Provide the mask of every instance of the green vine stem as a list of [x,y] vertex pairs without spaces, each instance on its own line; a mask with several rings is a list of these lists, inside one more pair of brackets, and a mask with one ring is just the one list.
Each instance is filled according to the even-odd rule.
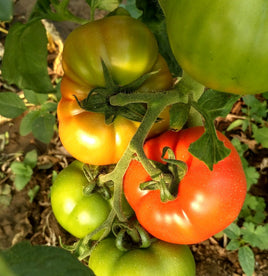
[[94,244],[96,244],[110,233],[116,218],[120,222],[128,222],[128,217],[124,214],[122,206],[123,190],[123,178],[128,167],[131,161],[136,157],[141,162],[144,168],[153,179],[160,180],[164,177],[168,177],[157,166],[147,158],[143,149],[143,145],[150,130],[162,111],[168,106],[182,102],[191,102],[191,99],[196,97],[196,93],[200,95],[200,86],[196,85],[196,82],[186,76],[185,75],[179,82],[179,84],[174,89],[166,91],[153,93],[132,93],[128,94],[124,93],[119,93],[110,97],[110,104],[116,106],[124,106],[129,104],[138,103],[147,104],[147,110],[141,123],[135,134],[129,144],[123,155],[112,171],[98,176],[98,182],[100,186],[104,185],[107,183],[113,183],[113,192],[112,203],[113,207],[106,221],[97,229],[85,237],[82,241],[82,245],[87,245],[95,234],[101,231],[103,231],[101,238]]
[[113,223],[116,217],[116,214],[114,210],[112,209],[108,217],[105,221],[105,222],[92,232],[82,239],[80,241],[77,251],[79,251],[79,247],[86,248],[93,236],[102,231],[102,234],[98,241],[96,241],[89,249],[84,251],[83,254],[81,254],[77,253],[79,261],[80,260],[82,260],[89,256],[91,253],[91,252],[98,243],[99,240],[100,241],[106,237],[111,231]]
[[140,126],[131,141],[115,168],[111,173],[104,175],[100,175],[99,180],[100,183],[104,183],[110,181],[114,182],[114,190],[113,205],[115,213],[120,221],[126,221],[127,219],[121,211],[122,186],[124,175],[132,159],[136,155],[148,173],[152,176],[160,175],[162,173],[160,169],[156,168],[147,158],[143,150],[143,145],[147,135],[160,114],[165,107],[180,101],[180,95],[178,90],[174,89],[166,92],[137,94],[122,94],[120,93],[110,98],[111,105],[123,106],[130,103],[147,103],[147,111]]
[[136,220],[136,223],[133,224],[135,225],[128,225],[123,223],[115,226],[119,227],[119,231],[113,233],[116,237],[116,247],[122,251],[126,251],[137,248],[148,248],[155,239],[156,238],[151,237],[145,229],[139,225]]

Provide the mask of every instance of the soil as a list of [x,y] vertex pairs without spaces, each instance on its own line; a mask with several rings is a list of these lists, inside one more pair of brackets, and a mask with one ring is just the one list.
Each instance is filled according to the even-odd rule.
[[[36,140],[31,134],[24,136],[19,136],[19,126],[24,113],[21,117],[11,120],[0,117],[0,164],[1,168],[0,177],[0,249],[7,248],[25,239],[29,240],[34,244],[40,244],[54,246],[59,246],[59,236],[64,244],[72,244],[76,239],[59,226],[52,212],[49,196],[50,189],[54,172],[59,172],[70,163],[73,159],[65,150],[62,145],[56,132],[51,142],[47,145]],[[202,243],[190,246],[194,255],[197,267],[197,276],[232,276],[243,275],[242,271],[239,265],[237,251],[226,251],[227,237],[224,236],[218,239],[212,238]],[[261,149],[253,140],[248,138],[242,131],[227,133],[231,139],[235,136],[240,138],[250,146],[250,150],[247,158],[251,165],[257,168],[261,176],[258,183],[252,189],[253,194],[264,197],[267,205],[268,201],[268,186],[267,166],[268,154],[267,150]],[[38,153],[38,163],[30,181],[22,191],[17,191],[14,186],[10,165],[13,160],[21,160],[17,153],[25,153],[35,148]],[[254,249],[256,262],[254,275],[259,276],[268,276],[268,251],[262,251]],[[32,6],[35,1],[24,0],[16,1],[15,8],[15,16],[18,20],[22,20],[28,16]],[[218,118],[216,121],[216,127],[221,130],[225,130],[235,116],[240,114],[242,102],[238,101],[234,106],[232,112],[225,118]],[[75,27],[75,24],[66,23],[55,25],[61,38],[65,38],[68,33]],[[83,5],[84,1],[77,1],[71,5],[71,9],[78,15],[83,15],[90,13]],[[39,191],[32,202],[31,202],[27,192],[38,185],[40,187]],[[55,44],[54,52],[50,52],[50,59],[55,60],[59,46]],[[51,75],[61,76],[62,72],[56,70],[53,66],[49,69]],[[0,78],[0,91],[4,91],[5,87]]]

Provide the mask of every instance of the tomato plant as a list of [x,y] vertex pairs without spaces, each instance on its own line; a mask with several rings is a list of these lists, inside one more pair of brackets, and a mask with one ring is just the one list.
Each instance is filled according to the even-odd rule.
[[[123,252],[108,248],[91,261],[101,266],[100,271],[109,270],[108,264],[115,262],[115,273],[134,274],[134,269],[143,266],[139,271],[149,274],[192,274],[173,267],[174,262],[181,256],[175,248],[186,248],[173,243],[196,243],[221,230],[237,216],[246,193],[245,180],[239,159],[228,141],[215,131],[214,119],[227,116],[237,99],[242,113],[249,111],[249,100],[254,106],[249,123],[255,127],[246,132],[247,137],[256,139],[258,152],[267,146],[266,129],[267,109],[265,105],[266,93],[258,97],[240,98],[241,94],[257,93],[267,91],[266,67],[267,59],[267,4],[262,0],[230,1],[154,0],[121,1],[107,0],[84,1],[90,8],[90,17],[85,9],[85,18],[80,18],[70,11],[69,0],[59,1],[37,1],[26,20],[13,20],[11,15],[1,18],[0,32],[4,50],[0,42],[1,77],[0,114],[11,119],[21,116],[20,135],[31,133],[39,140],[46,143],[56,136],[56,126],[59,121],[59,134],[65,148],[76,158],[83,162],[96,165],[118,163],[114,166],[88,166],[77,161],[61,172],[52,187],[52,208],[60,224],[73,235],[82,239],[67,248],[80,260],[85,260],[97,244],[95,240],[116,234],[116,244],[119,249],[118,236],[127,247],[132,239],[135,246],[143,248]],[[252,246],[264,251],[268,247],[265,237],[265,200],[249,194],[238,220],[225,230],[225,234],[232,239],[225,248],[237,251],[244,274],[253,275],[255,261]],[[56,29],[60,26],[60,21],[71,21],[81,25],[66,39],[62,56],[62,41],[52,25],[46,22],[57,22]],[[262,170],[251,170],[242,158],[247,177],[248,190],[254,184],[262,182]],[[170,128],[177,131],[190,126],[204,124],[205,131],[189,129],[176,134],[170,132],[146,143],[144,152],[142,147],[148,138],[159,135],[168,128],[170,123]],[[123,187],[143,226],[154,235],[172,244],[157,241],[147,249],[148,243],[155,241],[136,220],[133,211],[125,201]],[[43,192],[45,185],[26,188],[31,202],[38,203],[38,193]],[[1,196],[3,203],[10,204],[12,187],[7,182]],[[1,149],[5,150],[9,138],[6,132],[1,138]],[[103,188],[109,188],[109,201],[105,200],[99,193]],[[241,127],[242,117],[231,125],[245,132],[245,124]],[[99,172],[88,182],[89,169],[95,167]],[[247,145],[235,144],[241,154],[249,150]],[[61,78],[61,100],[58,94],[58,82]],[[37,161],[25,156],[29,164],[34,165]],[[37,255],[42,263],[47,261],[45,255]],[[62,58],[64,77],[58,62]],[[8,182],[12,183],[12,178],[6,169]],[[174,57],[168,42],[168,36],[177,61]],[[175,249],[172,254],[164,254],[171,248]],[[164,14],[159,7],[158,2],[164,6]],[[19,246],[15,248],[25,253],[24,248]],[[256,98],[262,102],[256,107]],[[165,151],[168,145],[173,151]],[[94,12],[97,18],[106,17],[95,21]],[[163,147],[166,155],[161,157]],[[119,252],[109,257],[110,252]],[[103,233],[97,235],[96,228]],[[160,245],[163,250],[158,256]],[[25,262],[26,270],[30,264]],[[3,2],[20,2],[8,0]]]
[[266,11],[268,3],[264,0],[230,1],[224,1],[202,0],[200,1],[176,0],[169,1],[161,0],[166,14],[167,30],[172,50],[177,60],[183,69],[194,78],[206,86],[213,89],[238,94],[254,94],[268,91],[267,71],[268,57],[267,53],[268,37],[266,30],[268,26],[268,19]]
[[[82,169],[83,165],[82,163],[76,160],[60,172],[52,186],[51,191],[51,203],[53,212],[57,220],[61,226],[75,237],[82,238],[93,231],[105,221],[111,209],[109,202],[104,199],[101,194],[94,192],[87,195],[84,192],[85,187],[88,185],[88,181]],[[102,233],[93,236],[93,239],[98,239]]]
[[177,132],[166,132],[159,136],[151,139],[146,142],[144,146],[144,150],[148,158],[159,162],[163,162],[161,159],[162,149],[167,146],[171,148],[175,155],[176,159],[185,162],[188,168],[185,175],[181,180],[178,187],[178,192],[174,199],[166,202],[161,202],[159,190],[140,190],[140,184],[150,180],[150,177],[141,164],[136,160],[132,161],[124,177],[124,192],[129,203],[134,210],[138,220],[145,229],[154,236],[162,240],[169,242],[183,244],[189,244],[201,242],[227,227],[238,215],[245,199],[246,191],[246,180],[239,155],[229,140],[221,133],[217,132],[218,137],[231,152],[229,156],[215,164],[212,171],[201,161],[192,155],[188,150],[190,144],[196,140],[202,135],[204,131],[203,127],[194,127]]
[[[98,165],[114,164],[118,161],[139,126],[140,122],[118,115],[112,123],[106,125],[104,112],[99,113],[84,109],[78,104],[77,100],[84,100],[93,88],[107,86],[102,66],[102,60],[107,67],[115,84],[119,87],[133,82],[147,73],[154,72],[136,91],[140,92],[157,91],[170,88],[172,84],[172,78],[165,60],[159,55],[157,43],[153,35],[145,25],[139,21],[128,16],[110,16],[81,26],[74,30],[68,37],[65,42],[63,54],[63,61],[64,75],[61,85],[62,98],[58,106],[59,134],[61,141],[68,152],[77,159],[83,162]],[[150,135],[157,134],[167,129],[169,124],[169,114],[167,109],[159,116],[163,119],[156,123]]]
[[89,261],[89,266],[97,276],[109,276],[142,275],[147,276],[156,275],[167,275],[174,276],[172,275],[188,276],[195,275],[195,264],[194,259],[190,250],[186,245],[176,245],[163,242],[158,240],[152,243],[150,247],[145,249],[135,249],[127,251],[122,251],[117,248],[115,244],[115,240],[111,237],[100,242],[91,254]]

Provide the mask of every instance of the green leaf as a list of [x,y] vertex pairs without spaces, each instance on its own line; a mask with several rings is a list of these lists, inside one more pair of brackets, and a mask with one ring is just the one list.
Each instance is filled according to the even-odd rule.
[[10,269],[7,264],[3,257],[0,254],[0,270],[3,275],[8,276],[16,276]]
[[251,195],[252,194],[247,194],[245,202],[245,204],[247,204],[252,210],[259,211],[263,212],[265,210],[266,206],[264,198]]
[[[181,80],[179,81],[178,86],[179,89],[185,92],[186,95],[189,95],[189,91],[192,91],[192,97],[194,101],[198,101],[198,100],[204,92],[204,86],[197,82],[193,79],[185,72],[183,72],[183,76]],[[203,122],[202,117],[197,110],[192,107],[191,107],[188,115],[187,126],[187,127],[202,126]]]
[[243,229],[242,227],[241,232],[243,236],[243,240],[248,243],[253,247],[257,247],[262,250],[267,250],[268,248],[268,224],[263,225],[265,226],[259,225],[257,226],[253,223],[249,222],[245,222],[243,225]]
[[48,93],[55,92],[49,77],[47,69],[47,41],[46,32],[41,21],[33,21],[26,24],[23,24],[19,22],[15,23],[10,29],[5,42],[5,51],[2,66],[2,74],[4,79],[11,84],[15,84],[22,89],[26,89],[33,90],[39,93]]
[[20,125],[20,135],[24,136],[32,132],[32,127],[34,122],[37,118],[41,116],[41,114],[40,110],[33,110],[26,114],[23,118]]
[[12,171],[15,175],[23,175],[30,176],[32,175],[32,171],[31,167],[27,165],[22,162],[17,161],[13,161],[10,167]]
[[36,118],[33,122],[32,128],[32,132],[35,138],[39,140],[44,143],[49,143],[53,136],[54,132],[54,127],[56,120],[55,121],[55,116],[49,113],[43,113],[40,117]]
[[57,103],[55,102],[48,102],[50,101],[46,102],[43,104],[42,103],[41,109],[44,111],[51,112],[55,112],[57,109]]
[[242,124],[242,131],[244,131],[245,132],[249,126],[250,123],[249,120],[244,120]]
[[211,171],[213,169],[213,165],[217,163],[221,160],[222,160],[230,154],[230,149],[226,148],[223,143],[223,142],[217,139],[216,132],[215,135],[211,127],[208,127],[209,130],[206,130],[205,132],[198,140],[191,144],[189,148],[189,152],[199,159],[205,162],[205,163]]
[[215,128],[214,123],[214,119],[219,116],[225,117],[230,111],[233,105],[237,100],[239,96],[208,89],[201,96],[197,102],[193,101],[191,103],[193,108],[197,111],[203,116],[205,123],[205,133],[196,141],[190,145],[189,150],[194,156],[201,160],[205,162],[209,169],[211,170],[213,169],[213,165],[217,163],[222,160],[230,154],[230,149],[226,148],[223,142],[218,139]]
[[22,162],[17,161],[13,161],[10,167],[12,171],[15,175],[14,184],[17,190],[19,191],[23,189],[27,184],[30,180],[33,172],[31,167]]
[[234,146],[238,152],[242,160],[244,153],[244,152],[248,150],[248,146],[245,144],[241,143],[239,139],[237,138],[233,138],[231,141]]
[[0,255],[4,260],[9,270],[13,272],[13,276],[37,276],[57,276],[61,275],[76,276],[94,276],[93,272],[86,266],[80,262],[69,252],[61,248],[57,247],[42,246],[38,245],[34,246],[27,242],[21,242],[9,249],[0,251]]
[[25,89],[24,88],[24,93],[25,97],[29,103],[31,103],[35,105],[40,105],[44,103],[48,98],[48,95],[46,94],[37,93],[31,90]]
[[37,152],[35,149],[29,152],[27,152],[27,154],[25,156],[23,163],[29,166],[33,169],[36,165],[37,164],[37,160],[38,154],[37,156]]
[[235,250],[239,249],[240,245],[240,242],[239,241],[234,239],[235,240],[229,240],[231,241],[227,244],[226,249],[231,251],[235,251]]
[[170,127],[175,130],[181,130],[184,125],[187,121],[190,110],[190,104],[178,103],[171,106],[169,113],[170,111]]
[[30,199],[30,202],[33,202],[34,199],[40,189],[40,186],[39,185],[35,185],[37,186],[33,186],[35,187],[33,188],[28,191],[28,195]]
[[268,148],[268,127],[261,127],[263,128],[254,127],[253,130],[253,136],[258,143],[262,143],[261,144],[264,148]]
[[191,107],[190,110],[187,122],[187,127],[188,127],[203,126],[203,122],[202,117],[195,109]]
[[222,231],[229,237],[227,238],[234,239],[238,239],[241,234],[241,233],[240,229],[238,225],[234,223],[231,224],[225,229]]
[[243,219],[247,222],[252,222],[256,224],[260,224],[264,222],[265,218],[266,218],[265,211],[266,206],[264,198],[260,197],[254,196],[248,193],[244,202],[243,207],[239,215],[239,217]]
[[235,138],[232,139],[232,144],[234,145],[240,156],[245,174],[246,175],[247,185],[247,190],[249,190],[250,189],[252,185],[257,183],[260,176],[255,167],[250,167],[247,161],[244,157],[244,153],[248,150],[248,146],[247,145],[240,142],[239,139]]
[[[204,86],[195,80],[185,72],[183,72],[183,74],[178,83],[176,86],[182,95],[185,95],[185,100],[186,98],[188,102],[188,96],[190,92],[194,92],[192,94],[192,97],[194,101],[198,101],[203,94],[204,92]],[[181,100],[184,102],[184,99]]]
[[137,8],[136,4],[136,0],[129,0],[127,1],[125,2],[127,3],[123,3],[118,6],[125,8],[123,9],[125,9],[130,13],[131,17],[135,18],[139,18],[142,14],[142,11]]
[[71,21],[80,24],[84,24],[88,22],[88,20],[76,16],[70,12],[68,8],[69,2],[69,0],[60,0],[62,1],[54,0],[37,0],[35,5],[29,18],[29,21],[39,19],[48,19],[54,21]]
[[[197,101],[203,93],[204,91],[204,86],[197,82],[193,79],[185,72],[183,72],[183,76],[182,77],[176,86],[176,89],[181,92],[180,93],[181,100],[179,104],[176,104],[171,107],[170,114],[170,119],[173,125],[177,124],[178,126],[174,129],[179,129],[180,124],[184,124],[185,122],[185,116],[187,116],[187,127],[190,127],[203,125],[202,117],[201,116],[191,105],[187,106],[185,105],[183,110],[182,110],[181,109],[183,105],[184,104],[188,104],[189,100],[189,94],[193,94],[191,95],[194,101]],[[179,113],[181,114],[176,114],[177,110],[181,110],[181,112]],[[178,120],[178,123],[175,122]]]
[[136,0],[136,5],[138,9],[142,11],[142,15],[140,19],[142,20],[153,33],[157,39],[160,53],[166,60],[170,70],[174,75],[178,76],[182,76],[182,70],[175,58],[172,51],[170,46],[169,41],[167,34],[166,25],[165,19],[162,11],[157,1],[153,0],[146,0],[148,1],[140,0]]
[[211,119],[215,119],[217,117],[226,117],[230,111],[233,105],[239,98],[239,96],[227,93],[216,91],[211,89],[207,89],[202,95],[199,99],[198,102],[199,106],[203,109],[207,111],[211,118]]
[[99,9],[111,12],[112,11],[116,9],[119,6],[120,2],[119,0],[86,0],[90,7],[94,9]]
[[227,131],[233,130],[233,129],[242,125],[244,121],[245,120],[239,119],[238,119],[234,121],[228,126]]
[[13,1],[11,0],[1,0],[0,3],[0,21],[11,21],[11,20],[13,16]]
[[29,182],[31,178],[31,176],[20,174],[16,174],[18,175],[15,175],[14,185],[15,185],[16,190],[21,191]]
[[[8,206],[9,206],[11,202],[12,198],[12,196],[10,195],[1,195],[0,193],[0,207],[1,205]],[[1,268],[1,264],[0,267]],[[1,272],[1,269],[0,270]]]
[[151,22],[155,24],[161,22],[165,20],[164,15],[158,2],[154,0],[149,0],[145,1],[141,0],[136,0],[136,4],[137,8],[143,11],[142,20],[143,21],[145,21],[149,23]]
[[[10,203],[12,199],[12,193],[11,195],[12,189],[11,191],[11,186],[7,184],[2,184],[0,187],[0,205],[9,206]],[[1,264],[0,266],[1,267]],[[0,270],[1,272],[1,269]]]
[[238,256],[239,262],[243,270],[246,274],[248,276],[252,276],[254,272],[255,263],[255,259],[253,251],[248,246],[244,246],[238,249]]
[[261,95],[266,99],[268,99],[268,92],[266,92]]
[[246,177],[247,183],[247,187],[248,191],[250,189],[252,185],[257,183],[260,176],[256,168],[255,167],[251,167],[247,165],[243,165],[244,170]]
[[26,109],[26,107],[23,101],[16,93],[8,92],[1,92],[0,95],[0,114],[5,117],[9,118],[13,118],[17,117],[23,113]]
[[174,56],[170,46],[169,41],[166,30],[166,24],[164,20],[160,22],[158,23],[160,24],[155,24],[155,22],[152,22],[152,23],[148,25],[154,34],[158,42],[159,50],[160,54],[164,57],[167,62],[170,72],[177,76],[181,76],[182,74],[182,70],[180,66]]
[[251,107],[244,112],[249,114],[247,115],[257,121],[262,121],[259,119],[266,117],[267,112],[268,112],[267,108],[267,104],[266,101],[262,102],[257,99],[254,95],[247,95],[243,97],[243,100],[248,107]]

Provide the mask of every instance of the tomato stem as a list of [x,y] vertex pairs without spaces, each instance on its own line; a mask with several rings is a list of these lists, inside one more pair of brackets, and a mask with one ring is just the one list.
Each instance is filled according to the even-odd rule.
[[133,224],[133,222],[123,223],[115,223],[114,226],[113,232],[116,237],[116,245],[118,249],[122,251],[126,251],[137,248],[148,248],[155,239],[151,237],[145,229],[135,220]]
[[108,217],[102,225],[101,225],[97,228],[82,239],[81,240],[81,246],[87,246],[94,235],[95,235],[100,232],[102,232],[102,234],[100,238],[98,240],[91,248],[92,249],[85,252],[85,253],[79,256],[80,261],[90,255],[91,252],[98,243],[100,241],[106,237],[111,231],[113,222],[115,220],[116,214],[114,210],[112,209]]
[[172,89],[173,90],[153,93],[136,93],[130,94],[120,93],[111,97],[110,100],[111,105],[122,106],[132,103],[147,103],[147,110],[141,123],[135,134],[129,144],[123,155],[112,172],[108,174],[99,176],[100,183],[104,183],[110,181],[114,182],[114,189],[113,206],[117,216],[120,221],[127,221],[127,217],[123,214],[121,206],[121,200],[123,191],[122,184],[124,175],[132,159],[136,156],[142,164],[151,177],[162,174],[161,170],[152,164],[152,163],[146,156],[143,149],[144,142],[150,130],[162,111],[163,111],[165,107],[180,101],[182,97],[185,98],[185,94],[181,95],[180,90]]
[[[123,179],[125,173],[131,161],[134,157],[138,158],[145,169],[152,178],[157,177],[164,177],[163,172],[152,163],[146,156],[143,149],[144,142],[150,130],[162,111],[168,106],[185,100],[186,90],[189,94],[194,89],[188,86],[186,82],[182,88],[175,88],[171,90],[153,93],[130,93],[132,94],[119,93],[110,97],[110,104],[113,106],[123,106],[135,103],[142,103],[147,104],[147,110],[140,125],[120,160],[116,165],[113,171],[105,175],[99,175],[99,184],[112,181],[114,185],[113,209],[119,221],[127,221],[127,218],[122,211],[122,209]],[[169,200],[174,198],[168,189],[176,189],[172,186],[168,188],[164,182],[166,192],[164,192],[164,200],[169,199]],[[189,91],[185,88],[189,87]]]

